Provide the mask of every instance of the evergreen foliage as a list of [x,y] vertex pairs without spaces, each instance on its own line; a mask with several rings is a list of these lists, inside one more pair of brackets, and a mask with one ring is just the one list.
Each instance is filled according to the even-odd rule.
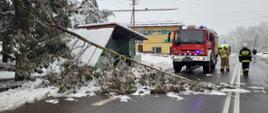
[[73,25],[89,24],[92,23],[101,23],[106,22],[108,21],[108,17],[113,15],[113,13],[111,11],[107,10],[101,10],[98,8],[98,4],[97,4],[96,0],[84,0],[81,2],[75,1],[71,3],[74,4],[75,4],[76,13],[73,14],[71,18],[72,18]]
[[46,65],[56,59],[60,57],[72,59],[71,52],[67,44],[69,40],[65,34],[65,33],[53,27],[48,26],[54,24],[59,25],[66,28],[73,26],[72,23],[74,17],[78,15],[86,17],[81,20],[84,21],[77,24],[98,22],[107,19],[107,16],[101,16],[103,15],[107,15],[106,13],[102,14],[102,10],[98,10],[97,4],[95,0],[84,0],[80,3],[72,0],[1,0],[0,3],[1,7],[0,8],[0,30],[1,37],[4,43],[3,45],[4,50],[3,53],[5,53],[11,57],[13,56],[16,61],[16,79],[30,78],[31,72],[32,74],[35,68],[41,65]]

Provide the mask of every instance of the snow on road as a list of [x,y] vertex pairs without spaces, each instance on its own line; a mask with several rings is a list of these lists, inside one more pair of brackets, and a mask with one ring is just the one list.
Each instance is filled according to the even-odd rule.
[[264,87],[252,86],[247,87],[250,89],[259,90],[264,90],[265,88]]
[[250,93],[251,91],[244,89],[223,89],[222,92],[233,92],[246,93]]
[[118,97],[120,100],[120,102],[127,102],[131,100],[132,100],[132,98],[128,96],[124,95],[119,95]]
[[59,99],[49,99],[51,100],[46,100],[45,102],[53,104],[55,104],[59,103]]
[[227,94],[221,91],[217,91],[213,90],[211,91],[197,92],[189,90],[188,91],[184,91],[180,93],[183,95],[209,95],[220,96],[224,96]]
[[67,101],[78,101],[76,99],[72,98],[71,99],[70,97],[63,100]]
[[167,96],[172,98],[176,98],[177,102],[178,101],[183,99],[183,97],[179,96],[179,94],[178,93],[170,92],[166,94]]
[[265,88],[264,87],[252,86],[247,87],[251,90],[253,91],[251,92],[258,93],[262,93],[266,94]]

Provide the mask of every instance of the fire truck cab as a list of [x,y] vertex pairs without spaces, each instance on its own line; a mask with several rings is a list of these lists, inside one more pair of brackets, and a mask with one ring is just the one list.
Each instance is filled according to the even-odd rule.
[[177,31],[173,31],[171,34],[173,40],[172,41],[172,48],[173,67],[176,73],[181,71],[183,66],[186,66],[187,69],[191,69],[193,65],[194,66],[202,66],[203,68],[204,73],[212,73],[215,68],[217,62],[218,50],[217,46],[218,44],[218,37],[217,33],[212,30],[208,29],[205,27],[201,26],[197,28],[194,26],[189,26],[185,29],[184,29]]

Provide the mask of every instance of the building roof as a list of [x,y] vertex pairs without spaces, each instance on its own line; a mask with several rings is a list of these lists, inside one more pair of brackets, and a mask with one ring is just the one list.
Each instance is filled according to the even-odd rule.
[[113,34],[112,35],[116,37],[125,38],[134,38],[138,40],[147,40],[146,36],[125,26],[121,25],[117,23],[99,23],[95,24],[91,24],[81,25],[76,28],[84,28],[88,30],[100,29],[107,28],[114,28]]
[[[114,28],[104,28],[102,29],[94,29],[90,30],[86,29],[72,29],[70,30],[78,34],[83,37],[87,40],[95,43],[105,48],[108,43],[114,30]],[[85,42],[81,40],[72,39],[74,40],[71,40],[70,44],[75,44],[76,42],[76,46],[80,47],[83,49],[87,48],[84,52],[84,53],[85,54],[81,55],[81,59],[83,63],[86,63],[93,67],[95,67],[97,63],[97,62],[101,55],[103,51],[104,50],[94,47],[96,46],[85,45]],[[75,49],[71,52],[73,52],[76,54],[80,54],[81,50],[81,49]],[[84,47],[81,46],[86,46]],[[101,41],[100,39],[101,37]]]
[[151,22],[141,23],[137,23],[136,22],[135,27],[179,27],[185,25],[180,22],[172,22],[166,21],[168,22]]

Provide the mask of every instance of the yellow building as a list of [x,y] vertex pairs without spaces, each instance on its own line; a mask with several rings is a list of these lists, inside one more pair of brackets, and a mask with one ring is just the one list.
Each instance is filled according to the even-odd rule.
[[171,42],[168,42],[168,35],[171,31],[175,30],[179,30],[182,28],[182,24],[180,23],[151,23],[147,24],[136,24],[134,28],[133,26],[133,29],[145,35],[148,39],[149,40],[143,40],[145,41],[136,44],[136,47],[138,52],[151,53],[155,53],[170,54],[171,52]]

